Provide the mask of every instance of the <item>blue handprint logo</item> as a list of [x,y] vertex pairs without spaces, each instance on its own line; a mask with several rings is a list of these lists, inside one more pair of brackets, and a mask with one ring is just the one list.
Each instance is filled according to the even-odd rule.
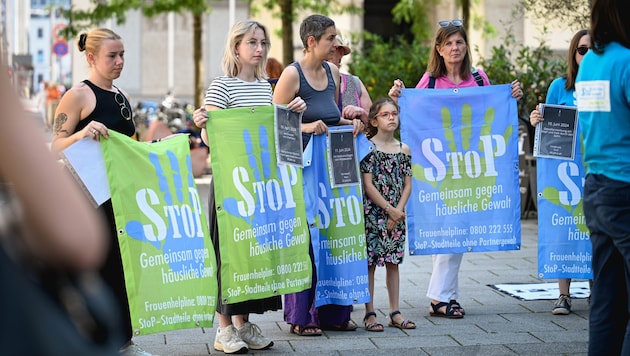
[[[168,150],[163,156],[151,151],[148,158],[154,168],[158,191],[151,189],[144,189],[137,193],[136,199],[141,201],[139,208],[152,223],[146,224],[140,221],[134,220],[127,221],[126,230],[131,238],[150,244],[158,250],[173,257],[168,259],[169,265],[174,272],[180,271],[185,267],[190,267],[190,258],[181,258],[189,255],[195,250],[204,249],[204,234],[202,222],[203,213],[192,173],[191,155],[187,154],[185,164],[188,169],[188,174],[184,177],[180,168],[180,161],[174,151]],[[164,165],[160,157],[166,157],[167,161]],[[189,199],[185,200],[186,195]]]
[[[262,245],[279,236],[271,230],[266,228],[260,229],[294,217],[296,204],[293,198],[292,186],[297,184],[297,170],[294,166],[278,165],[272,162],[269,133],[265,125],[259,125],[258,130],[257,143],[249,129],[243,129],[242,134],[244,149],[247,156],[247,167],[239,167],[235,169],[239,178],[239,186],[237,190],[241,197],[229,196],[223,199],[222,207],[229,214],[243,219],[253,231],[261,232],[255,234],[257,242]],[[215,185],[215,189],[223,189],[219,186]],[[290,244],[289,237],[286,244]],[[276,175],[271,174],[275,171]]]

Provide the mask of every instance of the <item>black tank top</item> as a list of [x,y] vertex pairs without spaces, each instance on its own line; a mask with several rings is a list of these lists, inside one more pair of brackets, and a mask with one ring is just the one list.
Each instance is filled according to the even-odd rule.
[[[94,110],[84,119],[80,120],[75,130],[76,133],[81,130],[94,120],[103,123],[107,128],[131,137],[135,132],[135,127],[132,119],[126,120],[121,113],[121,107],[116,101],[115,96],[115,92],[105,90],[86,80],[82,81],[91,88],[95,95],[96,99],[96,104]],[[125,104],[129,110],[130,115],[132,115],[131,105],[125,96],[120,92]],[[120,90],[114,86],[117,91]]]
[[[328,126],[338,125],[341,117],[340,111],[335,101],[335,92],[336,88],[333,76],[330,68],[327,62],[322,63],[327,75],[328,81],[327,87],[323,90],[317,90],[311,87],[303,73],[302,69],[298,62],[291,63],[298,70],[300,81],[300,86],[297,94],[305,101],[307,108],[302,117],[302,123],[309,123],[321,120]],[[305,148],[313,134],[307,133],[302,133],[303,143],[303,148]]]

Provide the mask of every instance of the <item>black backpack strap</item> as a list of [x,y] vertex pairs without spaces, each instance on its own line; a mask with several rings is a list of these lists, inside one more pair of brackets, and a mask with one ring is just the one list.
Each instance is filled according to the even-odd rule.
[[431,89],[435,88],[435,81],[436,81],[435,77],[431,76],[430,75],[429,80],[428,88]]
[[484,86],[483,79],[481,75],[480,75],[476,69],[477,68],[472,68],[472,70],[471,72],[478,86]]

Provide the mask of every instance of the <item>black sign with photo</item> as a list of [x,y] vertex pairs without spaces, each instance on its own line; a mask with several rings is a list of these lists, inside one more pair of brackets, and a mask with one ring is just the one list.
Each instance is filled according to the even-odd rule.
[[329,133],[329,160],[331,171],[331,186],[336,187],[360,184],[357,156],[355,146],[355,142],[352,130],[331,130]]

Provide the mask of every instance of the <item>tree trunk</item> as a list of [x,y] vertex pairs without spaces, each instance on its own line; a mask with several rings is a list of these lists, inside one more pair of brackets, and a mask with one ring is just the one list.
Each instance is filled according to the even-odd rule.
[[288,65],[294,61],[293,52],[293,0],[280,0],[279,2],[281,14],[282,42],[283,56],[282,61],[284,66]]
[[462,19],[464,23],[465,29],[467,33],[470,33],[471,26],[470,21],[470,7],[471,5],[470,0],[461,0],[462,14]]
[[202,58],[202,18],[203,14],[193,14],[193,49],[194,71],[194,107],[199,108],[203,102],[203,85],[204,76],[203,74],[204,70]]

